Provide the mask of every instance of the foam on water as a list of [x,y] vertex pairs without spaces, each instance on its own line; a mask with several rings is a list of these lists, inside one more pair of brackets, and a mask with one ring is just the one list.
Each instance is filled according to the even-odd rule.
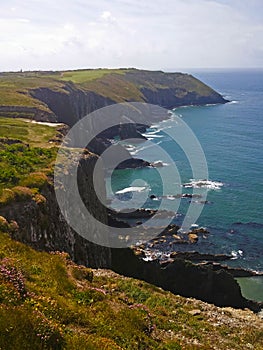
[[147,189],[147,187],[128,187],[126,188],[125,188],[116,192],[116,194],[122,194],[130,192],[141,192]]
[[220,188],[224,185],[222,182],[207,180],[198,180],[190,179],[190,182],[188,183],[183,184],[183,187],[188,188],[205,188],[213,190],[217,190],[222,189]]

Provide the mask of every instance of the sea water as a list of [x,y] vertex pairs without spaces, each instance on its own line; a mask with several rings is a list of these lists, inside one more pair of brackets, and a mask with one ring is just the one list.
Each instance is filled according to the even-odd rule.
[[[204,151],[208,166],[210,186],[208,190],[207,203],[196,223],[200,226],[205,226],[211,233],[205,238],[201,238],[193,249],[205,253],[218,253],[231,254],[234,258],[228,262],[229,265],[263,271],[263,218],[262,214],[263,202],[263,70],[247,70],[223,71],[202,71],[192,72],[195,76],[219,92],[231,102],[223,105],[205,106],[196,107],[192,106],[174,109],[173,113],[187,123],[198,139]],[[147,130],[145,135],[150,140],[136,145],[125,145],[134,156],[150,161],[163,161],[165,166],[161,168],[128,169],[115,171],[111,179],[108,179],[108,188],[110,182],[114,193],[129,187],[134,187],[141,193],[147,191],[148,197],[152,194],[157,196],[156,200],[148,199],[143,207],[158,208],[159,203],[158,196],[163,195],[170,196],[170,205],[167,200],[167,209],[173,209],[176,200],[173,196],[179,193],[188,191],[187,186],[182,188],[176,179],[168,177],[172,166],[171,161],[175,163],[179,173],[181,184],[190,184],[189,189],[191,194],[191,185],[195,185],[195,181],[203,179],[193,179],[191,167],[183,150],[167,135],[165,131],[171,132],[176,126],[176,117],[160,122]],[[123,206],[136,207],[137,203],[133,201],[131,196],[127,202],[114,204],[114,196],[111,196],[113,208],[119,209]],[[180,200],[178,212],[184,215],[189,207],[189,200],[184,198]],[[258,299],[263,301],[263,278],[258,278],[256,291]],[[167,159],[160,159],[160,155],[154,151],[152,143],[159,145],[169,156]],[[164,193],[162,181],[164,174],[169,180]],[[191,248],[183,246],[184,251]]]

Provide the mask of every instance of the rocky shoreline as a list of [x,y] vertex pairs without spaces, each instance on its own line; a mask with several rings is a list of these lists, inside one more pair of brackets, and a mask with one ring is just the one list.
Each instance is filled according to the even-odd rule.
[[[218,306],[224,306],[229,305],[240,308],[248,308],[255,312],[259,312],[263,307],[263,303],[259,303],[254,301],[245,299],[241,294],[241,290],[238,284],[235,280],[236,277],[244,277],[263,276],[263,272],[259,272],[241,268],[233,268],[224,263],[234,258],[232,255],[224,254],[208,254],[200,253],[192,249],[197,242],[199,235],[210,234],[205,228],[195,228],[187,233],[180,233],[180,226],[172,224],[162,230],[163,231],[150,241],[140,242],[123,253],[119,250],[113,250],[113,270],[128,276],[141,279],[154,284],[178,294],[185,296],[190,296],[213,303]],[[156,214],[156,210],[138,209],[130,213],[109,211],[109,216],[115,219],[119,227],[129,227],[127,219],[131,219],[141,220],[152,217]],[[168,244],[173,250],[164,253],[159,250],[159,245],[172,238],[172,244]],[[181,244],[189,245],[189,251],[182,251],[176,250],[176,246]],[[172,213],[163,211],[160,215],[171,215]],[[199,282],[204,286],[200,289]],[[193,279],[197,284],[187,279]],[[199,277],[202,282],[198,281]],[[137,224],[141,224],[140,220]]]

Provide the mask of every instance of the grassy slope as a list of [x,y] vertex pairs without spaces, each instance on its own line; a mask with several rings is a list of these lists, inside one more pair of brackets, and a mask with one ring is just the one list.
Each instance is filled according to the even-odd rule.
[[20,119],[6,118],[1,118],[0,123],[0,138],[18,139],[31,146],[35,146],[47,148],[48,147],[52,147],[52,143],[47,143],[56,136],[56,128],[45,125],[42,125]]
[[[0,207],[24,196],[26,197],[38,194],[39,190],[48,180],[46,176],[50,174],[56,157],[57,147],[48,141],[55,138],[57,133],[56,128],[44,125],[37,124],[18,119],[0,118]],[[6,144],[6,140],[19,140],[23,142],[10,145]]]
[[14,73],[0,73],[0,106],[19,106],[36,107],[43,110],[47,110],[47,107],[42,103],[36,99],[32,98],[29,93],[30,90],[42,87],[43,88],[49,88],[56,91],[66,92],[63,89],[65,82],[72,82],[78,85],[87,84],[95,80],[100,79],[109,74],[122,74],[123,70],[108,70],[99,69],[97,70],[85,70],[61,72],[36,72]]
[[[263,349],[263,332],[262,323],[257,316],[248,311],[238,311],[228,308],[221,309],[196,300],[179,297],[143,282],[122,277],[108,270],[93,270],[94,277],[92,281],[92,270],[73,264],[65,254],[51,254],[38,252],[20,243],[11,240],[7,234],[0,233],[0,349],[68,349],[73,350],[100,349],[203,349]],[[13,230],[2,219],[1,227],[2,231]]]

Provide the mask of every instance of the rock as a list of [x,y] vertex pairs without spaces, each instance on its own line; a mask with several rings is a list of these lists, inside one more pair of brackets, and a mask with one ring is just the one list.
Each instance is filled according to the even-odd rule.
[[194,196],[192,194],[184,193],[186,194],[182,194],[182,198],[191,198]]
[[141,168],[150,166],[151,164],[148,162],[142,159],[134,158],[129,158],[131,159],[127,159],[119,164],[117,167],[117,169],[137,168]]
[[232,268],[228,266],[213,262],[207,262],[206,265],[211,267],[214,271],[224,270],[230,274],[234,277],[248,277],[259,276],[263,276],[263,272],[261,273],[260,273],[256,271],[239,268]]
[[195,265],[189,261],[177,259],[170,263],[163,263],[167,266],[161,266],[157,260],[151,261],[144,261],[135,256],[131,249],[112,249],[112,268],[114,271],[127,276],[140,279],[158,286],[177,294],[187,297],[193,297],[220,306],[231,306],[237,308],[248,308],[254,311],[259,311],[263,308],[263,304],[249,301],[242,296],[240,288],[238,284],[235,280],[232,275],[221,269],[215,272],[210,266],[200,265]]
[[193,309],[195,310],[190,310],[189,313],[190,314],[193,316],[196,316],[201,314],[201,310],[197,309]]
[[156,212],[156,210],[146,209],[140,208],[142,209],[137,209],[133,208],[135,209],[130,209],[130,211],[128,213],[126,210],[117,212],[118,211],[113,211],[111,210],[112,215],[113,215],[117,218],[121,219],[122,218],[130,219],[139,218],[149,218],[153,216]]
[[163,167],[163,163],[160,161],[155,162],[151,163],[151,166],[154,167]]
[[190,242],[193,243],[197,243],[198,239],[198,235],[194,233],[189,233],[188,236]]
[[122,141],[123,140],[130,139],[132,138],[134,143],[135,140],[133,139],[136,139],[136,142],[142,142],[148,139],[140,133],[137,129],[136,123],[135,125],[132,121],[132,120],[126,117],[121,118],[123,119],[122,124],[120,124],[119,129],[119,135]]
[[182,259],[194,261],[219,261],[230,260],[232,256],[230,255],[218,254],[212,255],[214,254],[204,254],[195,251],[191,252],[172,252],[169,256],[173,259]]
[[28,148],[29,146],[28,144],[24,144],[21,140],[15,139],[5,138],[1,137],[0,139],[0,143],[8,145],[19,144],[23,144],[27,146]]

